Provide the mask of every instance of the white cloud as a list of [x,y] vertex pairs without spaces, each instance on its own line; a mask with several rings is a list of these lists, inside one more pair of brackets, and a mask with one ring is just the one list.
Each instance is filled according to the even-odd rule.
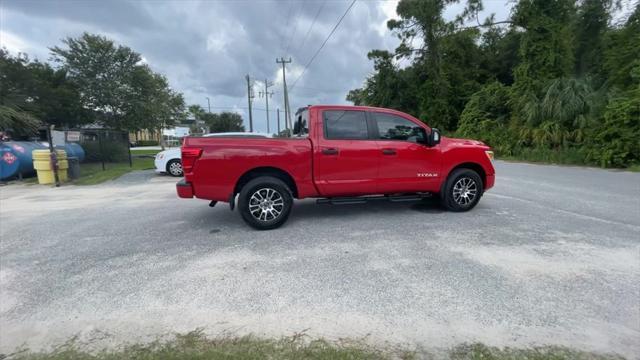
[[0,30],[0,47],[6,48],[10,53],[15,54],[28,52],[32,47],[28,45],[26,41],[18,36],[9,32]]
[[387,27],[387,21],[393,19],[397,18],[397,14],[396,10],[399,0],[389,0],[387,1],[382,1],[379,5],[380,9],[385,16],[385,18],[376,28],[380,36],[384,36],[389,31]]

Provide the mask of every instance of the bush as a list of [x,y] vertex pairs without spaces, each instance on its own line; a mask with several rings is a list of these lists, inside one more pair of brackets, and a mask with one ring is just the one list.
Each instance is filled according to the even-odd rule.
[[135,142],[136,146],[158,146],[159,144],[159,142],[155,140],[140,140]]
[[511,115],[511,110],[509,106],[509,92],[507,87],[497,82],[484,86],[480,91],[473,94],[462,113],[456,135],[465,138],[471,138],[483,141],[495,149],[497,154],[504,155],[511,155],[516,144],[516,137],[512,135],[514,131],[508,122]]
[[595,163],[587,161],[587,150],[583,148],[573,147],[555,149],[545,148],[519,147],[515,147],[511,154],[503,154],[502,158],[513,160],[535,162],[558,164],[579,165],[596,165]]
[[594,160],[604,167],[624,167],[634,164],[640,163],[640,88],[628,92],[624,95],[613,100],[609,104],[606,108],[604,115],[604,120],[595,130],[589,154],[589,158]]

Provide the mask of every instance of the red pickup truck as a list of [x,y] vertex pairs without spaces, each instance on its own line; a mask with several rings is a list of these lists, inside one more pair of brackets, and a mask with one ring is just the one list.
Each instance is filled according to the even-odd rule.
[[452,211],[468,211],[476,205],[485,191],[494,186],[495,174],[492,164],[493,153],[488,146],[479,141],[441,137],[438,130],[405,113],[389,109],[357,106],[339,106],[317,105],[299,109],[294,119],[294,129],[290,138],[186,137],[181,151],[184,179],[177,184],[178,197],[211,200],[210,207],[220,201],[229,203],[233,211],[236,201],[243,219],[256,229],[273,229],[283,224],[289,216],[294,199],[317,198],[319,203],[339,204],[364,202],[376,200],[407,201],[438,195],[444,207]]

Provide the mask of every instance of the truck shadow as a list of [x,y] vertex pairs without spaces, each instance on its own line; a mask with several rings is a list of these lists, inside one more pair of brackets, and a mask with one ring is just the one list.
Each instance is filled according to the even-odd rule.
[[290,220],[297,219],[295,220],[309,221],[309,218],[333,218],[349,216],[359,216],[375,214],[384,216],[387,213],[396,215],[403,212],[419,211],[417,212],[437,214],[447,212],[440,205],[438,199],[426,199],[416,202],[374,202],[362,204],[352,204],[336,205],[316,204],[315,201],[299,201],[294,204]]
[[[291,215],[282,229],[285,229],[294,224],[303,224],[318,221],[334,221],[338,219],[349,219],[353,221],[358,221],[358,219],[375,217],[383,219],[387,216],[394,217],[411,214],[417,212],[428,214],[439,214],[447,211],[440,206],[438,199],[427,199],[417,202],[374,202],[362,204],[336,205],[316,204],[315,200],[308,199],[295,202]],[[220,203],[213,209],[204,206],[188,210],[189,225],[206,232],[208,236],[224,236],[230,232],[238,234],[253,234],[255,230],[246,225],[241,218],[237,208],[233,211],[229,211],[228,203]]]

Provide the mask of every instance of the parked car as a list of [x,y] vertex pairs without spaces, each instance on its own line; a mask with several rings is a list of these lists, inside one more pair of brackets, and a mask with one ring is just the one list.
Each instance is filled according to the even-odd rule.
[[355,106],[325,106],[307,106],[296,113],[293,136],[289,138],[248,139],[191,137],[185,138],[182,149],[182,158],[185,178],[177,184],[178,197],[211,200],[211,207],[220,201],[228,202],[233,210],[237,199],[240,214],[246,223],[257,229],[273,229],[283,224],[290,214],[294,199],[317,198],[319,203],[348,204],[379,200],[402,201],[417,200],[434,195],[439,197],[444,207],[452,211],[468,211],[477,204],[484,192],[494,186],[495,172],[492,164],[493,153],[487,145],[479,141],[441,137],[440,132],[408,114],[389,109]]
[[[176,177],[180,177],[183,176],[183,172],[181,158],[181,153],[180,148],[171,148],[157,153],[154,161],[155,165],[155,171],[159,173],[166,173]],[[233,132],[228,132],[224,133],[212,133],[203,135],[203,137],[233,137],[237,138],[240,137],[244,138],[255,137],[263,138],[270,137],[270,135],[257,133]]]
[[183,176],[183,172],[181,160],[181,153],[180,148],[171,148],[157,153],[154,161],[155,167],[155,171],[159,173],[166,173],[176,177]]

